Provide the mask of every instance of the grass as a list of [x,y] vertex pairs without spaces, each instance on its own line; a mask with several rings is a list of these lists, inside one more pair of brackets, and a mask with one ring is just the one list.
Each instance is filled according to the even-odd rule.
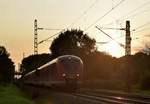
[[0,104],[33,104],[35,103],[28,98],[27,99],[27,95],[26,97],[24,93],[23,95],[23,91],[22,93],[15,85],[0,85]]

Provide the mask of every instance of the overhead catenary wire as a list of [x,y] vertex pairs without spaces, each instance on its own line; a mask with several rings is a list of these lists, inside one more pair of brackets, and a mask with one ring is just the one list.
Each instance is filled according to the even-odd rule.
[[106,44],[110,42],[111,41],[108,41],[104,42],[95,42],[98,44]]
[[146,30],[150,30],[150,27],[146,28],[144,28],[140,30],[136,31],[138,30],[132,31],[131,31],[133,34],[141,32]]
[[117,21],[122,21],[127,19],[132,18],[138,15],[142,15],[141,14],[146,12],[150,12],[150,9],[145,9],[145,10],[138,12],[127,17],[119,20]]
[[[146,12],[150,12],[150,9],[146,9],[146,10],[141,11],[131,15],[131,16],[125,17],[126,16],[125,15],[120,18],[115,20],[112,22],[106,24],[102,24],[101,26],[105,26],[114,24],[116,21],[122,21],[126,20],[130,18],[132,18],[138,15],[142,15],[141,14]],[[123,17],[124,17],[126,18],[120,19]]]
[[[65,28],[63,29],[57,29],[45,28],[45,30],[62,30],[57,33],[43,40],[38,43],[39,44],[44,43],[42,42],[46,41],[55,36],[67,29],[73,25],[80,19],[81,19],[81,17],[88,13],[89,10],[92,9],[99,0],[95,0],[95,2],[88,7],[83,13],[84,14],[82,14],[75,20],[69,25]],[[43,27],[43,29],[44,29],[44,28]]]
[[120,46],[124,49],[125,49],[125,45],[124,45],[121,43],[120,43],[113,38],[102,30],[97,26],[95,26],[95,27],[107,36],[118,44],[120,45],[118,46]]
[[66,29],[62,30],[59,32],[43,40],[37,43],[39,44],[44,43],[42,42],[47,41],[51,38],[59,34],[64,31],[66,31],[64,30]]
[[[145,6],[150,4],[150,1],[149,1],[147,2],[146,2],[142,4],[136,8],[126,14],[112,22],[110,22],[106,24],[102,24],[101,26],[111,25],[112,24],[116,21],[122,21],[126,19],[130,18],[142,13],[149,11],[150,9],[147,9],[140,12],[134,14],[130,16],[129,15],[142,8],[145,7]],[[123,18],[123,19],[122,20],[122,18]]]
[[85,31],[92,27],[92,26],[102,19],[106,16],[116,8],[122,3],[126,0],[121,0],[121,1],[108,11],[102,16],[96,20],[90,25],[85,29]]
[[125,30],[125,28],[114,28],[102,27],[98,27],[102,29],[106,29],[119,30]]
[[54,28],[44,28],[44,30],[62,30],[64,29]]
[[85,15],[89,12],[90,8],[91,10],[99,0],[95,0],[94,3],[91,4],[81,15],[72,22],[70,26],[72,26],[78,21]]
[[142,4],[128,13],[125,15],[120,18],[122,18],[126,16],[131,14],[132,13],[133,13],[138,10],[144,7],[145,7],[145,6],[150,4],[150,1],[149,1],[147,2],[146,2]]
[[144,24],[135,28],[136,29],[130,30],[132,31],[130,32],[135,31],[148,25],[150,25],[150,22],[148,22]]

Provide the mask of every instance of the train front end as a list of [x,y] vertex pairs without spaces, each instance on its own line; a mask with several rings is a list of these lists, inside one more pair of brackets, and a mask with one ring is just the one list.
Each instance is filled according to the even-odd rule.
[[65,86],[70,89],[75,89],[79,88],[82,82],[83,72],[83,63],[81,59],[79,57],[71,55],[67,55],[65,56],[64,56],[60,58],[59,59],[59,65],[58,65],[60,70],[60,74],[65,83]]

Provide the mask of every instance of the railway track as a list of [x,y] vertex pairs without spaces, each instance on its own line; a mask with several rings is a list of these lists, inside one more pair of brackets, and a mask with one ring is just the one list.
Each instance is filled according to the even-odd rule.
[[75,92],[77,93],[72,93],[72,95],[83,98],[84,99],[88,99],[97,103],[102,104],[104,103],[109,104],[150,104],[150,97],[148,96],[132,94],[123,93],[107,91],[99,91],[87,90],[83,90],[82,88],[82,90]]
[[69,92],[65,90],[64,91],[55,89],[56,90],[47,88],[43,87],[45,88],[41,87],[43,88],[40,87],[40,92],[45,90],[45,92],[53,91],[51,92],[56,93],[58,93],[58,96],[62,94],[66,94],[69,98],[70,95],[70,97],[72,96],[78,99],[82,100],[86,100],[92,103],[89,104],[150,104],[150,96],[148,95],[135,94],[120,92],[114,91],[102,90],[98,90],[82,89],[78,90],[75,92],[70,92],[69,90]]

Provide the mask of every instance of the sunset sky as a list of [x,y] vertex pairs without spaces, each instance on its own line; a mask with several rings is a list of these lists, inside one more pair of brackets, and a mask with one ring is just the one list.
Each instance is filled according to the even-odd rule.
[[[75,28],[83,30],[86,33],[92,38],[95,38],[97,42],[104,42],[108,41],[108,43],[103,45],[97,44],[98,50],[105,51],[114,56],[119,57],[125,54],[124,49],[120,47],[120,46],[98,30],[94,27],[97,26],[115,28],[125,28],[125,20],[130,20],[131,25],[132,46],[132,54],[133,54],[143,48],[145,44],[150,42],[150,0],[0,0],[0,45],[5,46],[11,56],[10,56],[16,65],[21,62],[24,52],[26,57],[33,54],[33,43],[34,23],[34,19],[37,19],[39,27],[46,28],[56,29]],[[125,32],[116,30],[108,30],[102,29],[109,34],[120,43],[124,44],[125,40]],[[39,41],[40,41],[54,34],[59,32],[61,30],[39,30],[38,33],[39,37]],[[47,41],[39,45],[39,53],[49,53],[49,47],[52,41]],[[114,9],[106,15],[105,14],[113,8]],[[120,3],[116,8],[115,7],[119,2]],[[96,23],[95,21],[99,19]],[[134,29],[136,31],[132,31]]]

